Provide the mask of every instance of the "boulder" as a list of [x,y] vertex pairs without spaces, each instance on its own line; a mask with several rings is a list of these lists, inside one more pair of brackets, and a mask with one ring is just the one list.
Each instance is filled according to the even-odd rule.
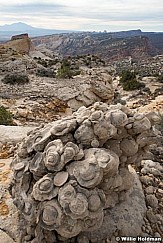
[[6,143],[10,142],[14,144],[18,143],[18,142],[22,141],[22,140],[27,134],[29,132],[34,129],[34,127],[30,127],[16,126],[8,126],[0,125],[0,141],[2,144],[6,144]]

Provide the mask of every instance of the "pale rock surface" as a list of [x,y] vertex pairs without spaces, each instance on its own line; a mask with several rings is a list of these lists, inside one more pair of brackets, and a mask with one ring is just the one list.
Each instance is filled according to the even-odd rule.
[[0,230],[0,242],[3,243],[14,243],[13,239],[9,237],[9,235],[4,232],[5,231]]
[[21,141],[27,134],[29,132],[34,129],[34,127],[12,126],[8,126],[0,125],[0,141],[3,145],[4,144],[8,142],[14,143],[15,144]]

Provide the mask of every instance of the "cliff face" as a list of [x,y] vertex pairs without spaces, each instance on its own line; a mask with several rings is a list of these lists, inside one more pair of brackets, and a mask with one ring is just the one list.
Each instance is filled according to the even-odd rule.
[[21,54],[29,54],[29,51],[34,50],[34,46],[27,34],[22,35],[14,36],[11,39],[11,41],[7,42],[6,46],[9,48],[11,48],[16,51],[17,51]]
[[35,50],[33,43],[32,44],[30,37],[29,39],[28,34],[21,34],[23,35],[14,36],[10,39],[12,40],[4,44],[0,44],[0,62],[3,62],[17,59],[22,58],[23,55],[26,54],[28,55],[30,51]]
[[82,33],[78,34],[76,33],[74,34],[70,34],[56,35],[44,37],[36,38],[32,40],[35,46],[40,45],[45,46],[50,49],[63,55],[64,56],[70,56],[90,54],[95,54],[109,61],[118,60],[131,56],[133,59],[146,58],[155,55],[159,54],[159,51],[151,43],[148,37],[140,36],[133,36],[125,38],[119,38],[111,36],[109,33]]

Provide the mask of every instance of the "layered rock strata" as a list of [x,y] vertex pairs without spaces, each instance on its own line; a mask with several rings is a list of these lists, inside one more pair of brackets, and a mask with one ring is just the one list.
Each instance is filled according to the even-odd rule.
[[70,116],[37,128],[28,134],[19,147],[11,166],[13,170],[13,177],[11,185],[11,194],[17,207],[20,212],[21,231],[20,242],[42,243],[61,242],[72,242],[73,237],[77,237],[82,232],[92,232],[98,229],[102,225],[104,218],[104,211],[113,209],[115,206],[125,200],[132,190],[133,184],[133,177],[128,168],[129,164],[139,165],[142,159],[146,159],[150,157],[148,150],[149,145],[156,141],[155,131],[150,120],[150,116],[144,116],[143,114],[135,113],[121,105],[109,105],[98,102],[88,108],[82,107]]

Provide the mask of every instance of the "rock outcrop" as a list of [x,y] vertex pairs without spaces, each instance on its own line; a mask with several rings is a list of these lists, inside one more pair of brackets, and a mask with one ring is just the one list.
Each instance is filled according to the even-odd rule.
[[[29,75],[30,82],[23,85],[15,85],[5,84],[0,81],[1,88],[0,91],[0,96],[2,99],[2,104],[10,110],[14,116],[16,124],[39,124],[43,122],[47,122],[54,121],[54,119],[58,119],[58,115],[64,115],[73,111],[76,111],[79,107],[92,105],[94,102],[101,101],[105,102],[110,104],[114,98],[114,88],[112,82],[112,78],[106,69],[95,68],[91,70],[91,75],[87,74],[88,73],[69,79],[62,79],[43,77],[37,77],[34,75]],[[21,61],[16,60],[7,64],[2,64],[5,69],[9,72],[18,70],[23,72],[23,68],[28,71],[32,71],[35,67],[36,63],[28,58]],[[0,73],[1,71],[1,65],[0,67]]]
[[29,54],[29,52],[34,50],[35,49],[33,44],[32,44],[31,40],[28,36],[28,34],[20,34],[22,35],[13,36],[11,39],[11,41],[7,42],[6,45],[8,48],[12,48],[13,50],[17,51],[22,54]]
[[[30,133],[23,141],[19,147],[12,163],[13,175],[13,179],[11,185],[11,194],[18,209],[19,209],[21,217],[21,237],[20,242],[42,243],[57,242],[72,242],[68,239],[76,236],[79,243],[80,237],[84,237],[87,243],[92,239],[91,233],[98,229],[102,226],[104,219],[104,212],[106,214],[112,210],[129,196],[133,188],[134,178],[128,168],[129,163],[139,165],[143,158],[149,158],[148,146],[156,141],[155,133],[152,125],[149,119],[142,114],[134,113],[123,106],[119,105],[115,105],[109,106],[103,103],[96,103],[88,108],[82,107],[76,112],[73,115],[37,128]],[[103,240],[102,235],[96,242]],[[85,232],[85,236],[80,236],[81,232]]]
[[127,57],[131,57],[135,60],[140,60],[140,58],[145,59],[153,55],[157,55],[159,52],[151,43],[148,37],[143,36],[139,36],[121,37],[117,37],[111,33],[70,33],[72,34],[55,35],[51,36],[39,37],[31,39],[35,46],[39,45],[43,46],[65,56],[87,55],[89,53],[93,55],[97,55],[108,61],[118,60],[122,60]]
[[30,51],[34,51],[35,50],[34,46],[31,41],[27,34],[23,34],[25,35],[21,35],[15,36],[9,41],[4,44],[0,44],[0,75],[4,75],[13,72],[20,72],[20,73],[28,71],[37,67],[36,63],[28,56]]

